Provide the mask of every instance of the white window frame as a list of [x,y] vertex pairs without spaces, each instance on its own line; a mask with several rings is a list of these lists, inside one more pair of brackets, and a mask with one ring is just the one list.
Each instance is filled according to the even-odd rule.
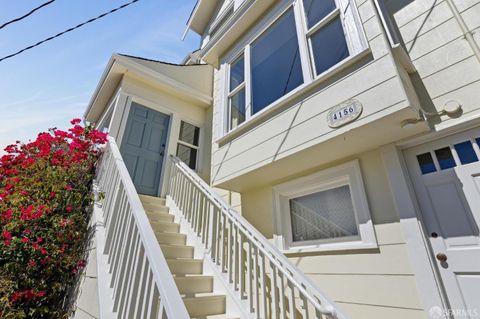
[[[224,83],[223,108],[225,110],[222,119],[223,123],[223,131],[220,138],[241,127],[251,119],[259,116],[279,103],[292,96],[302,90],[307,90],[311,84],[317,83],[328,76],[341,70],[344,66],[348,65],[357,59],[368,50],[368,43],[360,20],[357,6],[353,0],[335,0],[337,8],[309,30],[307,30],[307,22],[303,5],[303,0],[292,0],[274,15],[276,16],[264,26],[255,31],[255,35],[250,37],[242,48],[237,48],[234,54],[224,60],[225,69],[224,74]],[[299,44],[299,52],[304,83],[265,107],[260,111],[252,115],[251,68],[251,45],[259,38],[283,16],[289,9],[293,10],[297,36]],[[320,28],[338,16],[340,14],[345,37],[349,51],[349,56],[321,74],[316,75],[315,68],[315,64],[309,38],[314,33]],[[236,127],[232,129],[229,124],[230,120],[229,104],[230,92],[229,86],[230,74],[230,64],[234,62],[242,53],[244,57],[245,93],[245,121]]]
[[[185,146],[196,150],[195,167],[194,171],[199,171],[199,169],[200,163],[199,165],[200,151],[201,137],[202,131],[200,126],[191,123],[187,121],[181,119],[180,122],[179,132],[177,140],[177,147],[175,151],[175,156],[177,156],[178,148],[178,144],[184,145]],[[181,133],[181,124],[182,122],[186,123],[195,127],[199,129],[199,131],[198,146],[196,146],[187,142],[183,141],[180,139]],[[186,163],[188,167],[188,165],[186,162],[185,165]]]
[[[315,174],[293,180],[273,187],[274,211],[273,215],[274,223],[274,239],[275,245],[286,253],[325,251],[354,250],[359,249],[373,249],[378,247],[375,233],[358,160],[355,160],[338,166],[323,170]],[[338,238],[314,240],[292,242],[292,234],[289,199],[295,198],[339,187],[349,185],[356,220],[358,229],[358,235]]]

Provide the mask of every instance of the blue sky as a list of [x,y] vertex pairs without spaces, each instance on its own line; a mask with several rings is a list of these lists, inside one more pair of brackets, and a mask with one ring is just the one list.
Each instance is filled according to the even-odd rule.
[[[82,116],[87,104],[112,53],[123,53],[178,63],[190,52],[199,46],[198,36],[190,32],[184,42],[180,39],[185,28],[185,24],[196,0],[141,0],[135,4],[77,30],[10,59],[0,62],[0,150],[17,140],[26,141],[34,138],[38,132],[44,131],[51,127],[66,128],[70,119]],[[130,0],[58,0],[21,21],[0,29],[0,58],[82,22],[129,1]],[[0,24],[22,15],[47,0],[16,1],[0,0]]]

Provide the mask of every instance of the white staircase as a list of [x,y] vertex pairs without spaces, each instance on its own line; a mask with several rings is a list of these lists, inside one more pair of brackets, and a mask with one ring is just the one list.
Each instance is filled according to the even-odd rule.
[[96,222],[97,254],[100,318],[117,319],[190,319],[232,319],[236,318],[259,319],[348,319],[335,304],[306,276],[260,233],[239,214],[228,206],[211,188],[186,165],[174,156],[169,158],[166,176],[168,183],[166,199],[138,195],[114,139],[110,137],[98,169],[95,184],[97,195],[95,212]]
[[165,199],[150,196],[140,195],[140,198],[170,269],[189,314],[193,318],[198,318],[217,319],[225,318],[233,319],[239,317],[226,314],[226,295],[214,292],[214,277],[210,275],[204,275],[204,259],[195,259],[195,247],[187,245],[187,235],[180,232],[180,223],[175,223],[175,216],[169,213],[169,208],[166,206]]

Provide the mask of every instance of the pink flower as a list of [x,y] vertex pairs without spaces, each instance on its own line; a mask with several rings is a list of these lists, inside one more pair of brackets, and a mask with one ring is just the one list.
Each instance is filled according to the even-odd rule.
[[73,125],[79,124],[81,121],[82,120],[78,118],[74,118],[70,123]]
[[71,206],[67,206],[66,208],[67,212],[69,212],[73,210],[73,207]]
[[8,241],[10,241],[12,239],[12,235],[10,231],[4,230],[2,234],[3,238]]
[[25,237],[23,237],[21,241],[23,242],[21,243],[28,243],[29,242],[29,238]]

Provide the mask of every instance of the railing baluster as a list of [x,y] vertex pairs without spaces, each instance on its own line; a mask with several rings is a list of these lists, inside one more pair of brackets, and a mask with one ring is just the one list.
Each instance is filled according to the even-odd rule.
[[258,274],[259,268],[259,255],[258,250],[256,246],[253,247],[254,255],[254,284],[255,304],[255,308],[256,318],[260,318],[260,307],[259,288],[259,272]]
[[277,270],[276,266],[272,263],[270,263],[270,267],[272,272],[271,277],[271,293],[272,297],[271,306],[271,318],[274,319],[278,319],[278,299],[277,276]]
[[253,298],[253,288],[252,284],[253,274],[252,251],[252,247],[251,243],[248,239],[247,242],[247,284],[248,292],[247,297],[249,305],[249,309],[251,313],[252,312],[254,311]]
[[267,298],[266,291],[267,293],[266,287],[266,283],[267,277],[266,279],[265,260],[265,256],[261,253],[259,253],[260,261],[260,279],[261,289],[262,299],[261,299],[263,314],[263,318],[266,319],[268,318],[268,313]]
[[293,283],[289,280],[287,280],[288,297],[289,301],[289,307],[290,319],[296,319],[297,315],[296,317],[295,297],[295,293]]
[[278,280],[279,278],[279,292],[280,290],[279,296],[280,300],[279,304],[280,308],[280,318],[282,319],[286,319],[286,312],[285,297],[286,299],[285,290],[285,286],[283,274],[280,271],[279,275]]

